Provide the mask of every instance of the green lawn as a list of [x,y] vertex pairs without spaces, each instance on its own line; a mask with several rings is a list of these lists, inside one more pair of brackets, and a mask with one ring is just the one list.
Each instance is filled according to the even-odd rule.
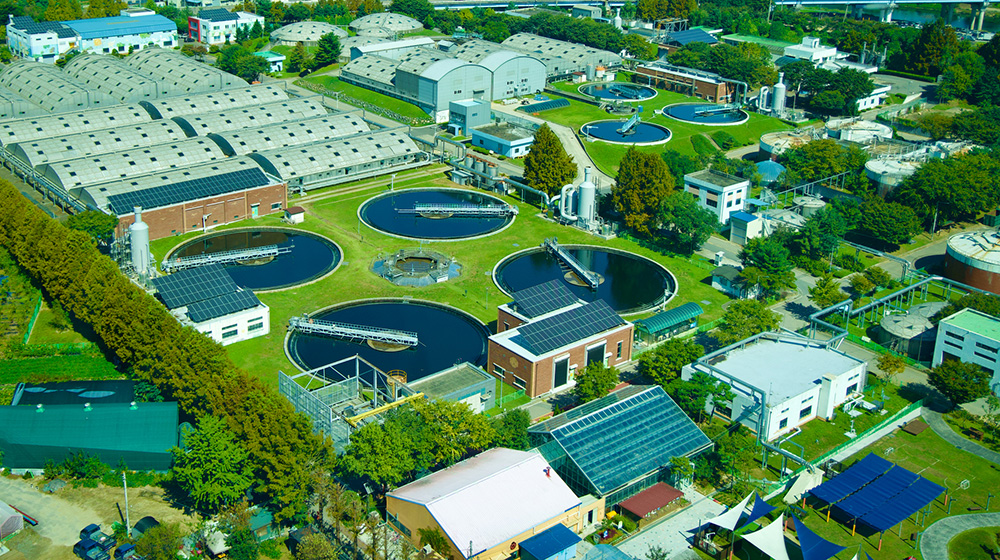
[[[267,50],[289,57],[295,48],[295,47],[287,45],[278,45]],[[316,53],[319,47],[315,46],[305,46],[306,54],[312,55]]]
[[[642,117],[644,121],[665,126],[671,130],[673,136],[666,144],[637,147],[642,152],[659,153],[669,148],[687,155],[695,155],[691,139],[694,135],[710,134],[723,129],[734,136],[742,146],[758,142],[761,135],[771,131],[792,129],[793,127],[777,119],[753,113],[745,124],[733,126],[698,126],[665,117],[655,112],[665,106],[676,103],[703,101],[680,93],[658,90],[658,95],[651,100],[641,103],[643,110]],[[567,99],[571,106],[537,113],[537,117],[578,130],[585,123],[598,120],[621,119],[603,111],[596,106],[573,99]],[[629,146],[594,141],[584,143],[588,153],[602,171],[612,176],[617,174],[618,163]],[[576,92],[580,84],[560,83],[551,84],[558,90]],[[561,97],[555,94],[549,95],[554,98]]]
[[321,75],[314,75],[299,80],[321,86],[331,91],[340,92],[351,97],[368,102],[406,117],[417,119],[428,119],[429,117],[427,113],[415,105],[380,93],[344,82],[333,76]]
[[995,553],[1000,552],[997,535],[1000,535],[1000,527],[982,527],[961,533],[953,538],[948,544],[949,560],[993,560]]
[[[389,178],[380,178],[347,185],[337,186],[304,199],[292,199],[289,203],[306,207],[306,222],[298,227],[324,235],[338,243],[344,252],[344,262],[333,275],[312,284],[272,293],[258,293],[259,298],[271,308],[270,335],[226,346],[229,354],[238,365],[270,384],[276,384],[278,370],[298,371],[285,356],[283,344],[288,318],[335,304],[359,298],[407,296],[449,304],[472,314],[492,327],[496,320],[496,307],[509,299],[497,289],[489,275],[496,263],[511,253],[538,245],[547,237],[558,236],[560,242],[595,244],[634,252],[651,258],[667,267],[678,279],[679,293],[670,306],[676,306],[688,301],[698,302],[705,310],[702,320],[706,322],[722,316],[722,305],[730,300],[706,283],[712,269],[694,265],[685,259],[661,254],[623,239],[604,241],[576,229],[559,225],[539,217],[537,208],[507,196],[507,201],[518,206],[520,213],[513,225],[501,232],[482,239],[433,243],[434,249],[455,257],[462,266],[462,276],[454,281],[421,288],[397,287],[371,273],[368,268],[378,255],[403,248],[416,246],[418,242],[389,237],[358,224],[357,210],[363,201],[387,189]],[[443,167],[438,166],[429,171],[425,169],[399,173],[394,181],[397,189],[425,186],[456,186],[442,174]],[[198,234],[182,235],[152,242],[153,253],[159,262],[171,247]],[[251,225],[283,226],[277,217],[269,216],[228,226],[219,229]]]
[[90,326],[74,321],[68,329],[60,329],[55,320],[55,314],[44,302],[28,340],[29,344],[71,344],[98,341]]
[[33,358],[10,359],[0,361],[0,384],[7,384],[30,381],[34,383],[88,379],[114,379],[123,377],[113,366],[101,356],[85,355],[62,355]]

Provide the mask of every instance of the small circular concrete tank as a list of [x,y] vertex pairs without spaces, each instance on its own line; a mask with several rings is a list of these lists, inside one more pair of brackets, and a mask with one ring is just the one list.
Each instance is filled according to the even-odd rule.
[[137,205],[134,209],[134,223],[129,227],[131,248],[131,258],[133,266],[137,273],[141,275],[147,275],[150,258],[149,229],[147,224],[141,221],[141,216],[142,208]]
[[591,180],[591,172],[590,167],[585,167],[584,181],[579,185],[579,217],[583,222],[588,224],[593,222],[596,216],[596,186]]
[[951,237],[948,242],[944,264],[944,276],[977,288],[1000,294],[1000,233],[993,230],[958,234]]
[[812,140],[813,138],[810,132],[780,131],[776,132],[766,133],[760,138],[760,150],[766,154],[771,158],[775,158],[786,150],[803,146]]
[[870,160],[865,165],[865,170],[867,177],[878,185],[877,190],[878,194],[883,196],[887,194],[897,187],[904,179],[914,174],[919,167],[919,163],[915,162],[895,160]]
[[793,199],[794,205],[800,207],[802,216],[806,218],[810,217],[821,209],[825,207],[827,203],[818,197],[808,196],[798,196]]

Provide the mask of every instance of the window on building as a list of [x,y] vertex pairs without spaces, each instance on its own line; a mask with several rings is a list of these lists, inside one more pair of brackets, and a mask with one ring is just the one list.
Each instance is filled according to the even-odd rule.
[[271,204],[271,208],[272,210],[276,210],[281,208],[281,204],[280,202],[276,202]]
[[252,332],[263,329],[263,323],[261,322],[256,322],[258,323],[253,323],[249,324],[247,328],[248,332]]
[[503,368],[496,364],[494,364],[493,374],[498,377],[504,380],[506,372]]
[[622,355],[623,344],[622,340],[617,343],[617,348],[616,357],[617,359],[621,359]]
[[223,339],[227,339],[235,336],[238,334],[238,330],[234,328],[233,330],[223,331],[222,333],[222,337]]
[[858,385],[859,384],[855,383],[853,384],[847,388],[846,394],[849,395],[857,391]]
[[526,389],[526,381],[515,375],[512,375],[512,382],[515,387],[519,389]]
[[800,410],[799,417],[800,420],[809,416],[812,415],[813,408],[811,405],[807,407]]
[[788,427],[788,418],[784,418],[780,420],[779,425],[779,430],[782,430]]
[[997,348],[978,342],[977,341],[976,346],[979,348],[992,352],[996,353],[998,350]]
[[976,351],[977,352],[974,352],[975,356],[988,361],[990,362],[994,362],[997,360],[996,359],[980,352]]
[[945,331],[946,336],[951,337],[960,341],[964,341],[964,337],[954,332],[950,331]]

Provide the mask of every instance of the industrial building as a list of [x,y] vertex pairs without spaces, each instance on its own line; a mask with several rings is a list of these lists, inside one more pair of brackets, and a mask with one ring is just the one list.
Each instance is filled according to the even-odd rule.
[[320,117],[328,114],[322,104],[314,98],[298,98],[286,100],[228,108],[223,110],[173,117],[174,121],[190,136],[205,136],[212,133],[220,133],[242,129],[309,118]]
[[44,109],[25,98],[5,88],[0,87],[0,120],[34,116],[47,113]]
[[745,202],[750,193],[750,184],[748,180],[710,169],[706,169],[684,175],[684,183],[685,191],[696,196],[700,205],[716,214],[720,223],[728,223],[731,213],[743,211]]
[[367,54],[395,60],[399,60],[404,55],[420,47],[428,47],[433,49],[435,44],[431,38],[422,36],[408,38],[392,41],[364,41],[356,45],[353,45],[348,49],[351,60]]
[[713,288],[725,294],[738,299],[753,299],[757,297],[761,290],[758,285],[748,284],[742,280],[740,274],[742,269],[730,264],[723,264],[713,269],[711,276],[711,284]]
[[225,345],[269,334],[269,308],[258,300],[252,291],[239,287],[220,264],[210,264],[202,266],[181,270],[165,276],[155,277],[152,281],[159,297],[173,316],[184,325],[192,327],[221,344]]
[[454,135],[471,136],[473,128],[489,124],[491,120],[491,103],[479,100],[452,101],[449,106],[449,129]]
[[134,70],[123,61],[117,58],[96,54],[84,54],[75,57],[63,67],[63,71],[78,82],[93,90],[101,89],[122,103],[134,103],[141,100],[154,99],[170,95],[171,90],[163,84]]
[[1000,394],[1000,337],[1000,319],[973,309],[965,308],[939,321],[937,329],[932,365],[936,367],[946,360],[954,360],[979,365],[990,377],[990,390],[995,394]]
[[494,448],[385,494],[388,522],[414,544],[420,546],[421,530],[436,529],[447,539],[451,558],[499,560],[518,554],[518,544],[558,524],[562,524],[575,532],[583,532],[585,526],[601,520],[604,512],[604,501],[591,498],[584,504],[539,453],[500,448]]
[[636,74],[634,78],[637,83],[643,83],[661,89],[678,92],[711,102],[726,103],[734,101],[737,93],[737,84],[723,79],[720,75],[705,71],[673,65],[658,61],[640,64],[636,69]]
[[823,343],[797,335],[774,333],[762,333],[711,353],[684,367],[681,374],[683,379],[689,379],[697,371],[714,377],[729,386],[735,396],[731,403],[708,403],[706,412],[719,414],[732,422],[741,422],[755,432],[762,441],[770,441],[816,418],[831,419],[836,408],[849,400],[856,400],[860,406],[874,406],[858,400],[866,385],[867,364]]
[[640,496],[659,483],[673,480],[668,467],[673,457],[694,457],[712,447],[712,442],[659,386],[629,385],[596,400],[589,402],[530,427],[529,432],[532,442],[578,496],[592,495],[602,498],[609,509],[634,496]]
[[423,25],[418,21],[408,16],[403,15],[390,12],[380,12],[363,16],[352,21],[349,25],[350,29],[361,35],[368,34],[373,30],[383,30],[393,35],[402,34],[423,29]]
[[241,30],[247,33],[257,23],[263,31],[265,23],[265,17],[242,11],[234,13],[222,8],[201,9],[196,15],[188,16],[188,35],[190,39],[209,45],[220,45],[236,41],[237,31]]
[[317,21],[303,21],[290,24],[273,31],[270,34],[271,41],[278,45],[294,46],[301,42],[304,46],[316,46],[322,36],[332,33],[340,39],[348,37],[348,32],[342,28],[325,22]]
[[472,145],[506,157],[515,158],[527,155],[534,140],[535,130],[509,122],[499,122],[499,123],[483,125],[472,129]]
[[957,234],[950,237],[946,249],[943,276],[970,286],[1000,295],[1000,233],[990,230]]
[[412,389],[421,393],[429,400],[444,400],[463,403],[476,413],[481,413],[494,407],[496,403],[496,380],[480,368],[467,362],[463,363],[408,383]]
[[53,63],[62,55],[72,50],[87,53],[108,54],[112,53],[125,54],[151,47],[173,48],[178,44],[176,23],[150,10],[122,10],[121,16],[77,20],[61,22],[36,22],[29,16],[10,16],[7,28],[7,45],[14,56],[39,62]]
[[190,58],[174,50],[158,49],[148,49],[129,56],[125,60],[129,66],[163,84],[172,94],[190,94],[244,87],[248,85],[246,81],[234,75]]
[[182,97],[173,97],[161,100],[144,102],[140,103],[153,119],[167,119],[200,113],[213,112],[229,109],[254,105],[261,105],[277,101],[289,100],[288,95],[284,90],[275,86],[265,85],[248,86],[244,85],[238,85],[234,88],[223,91],[204,93]]
[[570,300],[548,283],[515,293],[515,300],[504,310],[498,310],[498,325],[514,316],[510,311],[517,310],[518,318],[534,315],[530,320],[490,336],[488,344],[488,371],[503,381],[525,391],[531,397],[569,388],[575,384],[574,374],[593,362],[599,362],[612,367],[626,363],[631,360],[633,334],[633,325],[623,320],[601,299],[586,304]]
[[636,340],[646,344],[654,344],[671,337],[676,336],[698,327],[698,317],[705,312],[697,303],[687,302],[675,308],[657,313],[653,316],[635,321],[636,333]]
[[585,71],[589,68],[602,67],[606,68],[619,67],[623,60],[618,54],[585,46],[580,44],[558,40],[527,33],[519,33],[509,37],[502,42],[502,46],[507,49],[524,53],[541,60],[545,65],[549,80],[567,78],[574,72]]
[[546,66],[540,59],[525,53],[511,50],[499,44],[479,39],[471,39],[450,53],[456,57],[486,67],[492,75],[492,101],[539,93],[544,90],[546,79]]
[[102,91],[90,88],[70,78],[62,71],[54,66],[25,61],[9,64],[0,74],[0,86],[40,107],[48,112],[61,112],[114,105],[120,103],[110,95]]
[[267,124],[252,128],[245,128],[231,131],[227,130],[208,134],[219,145],[227,156],[244,155],[254,152],[325,141],[370,131],[369,127],[358,115],[351,113],[341,113],[310,117],[299,120]]

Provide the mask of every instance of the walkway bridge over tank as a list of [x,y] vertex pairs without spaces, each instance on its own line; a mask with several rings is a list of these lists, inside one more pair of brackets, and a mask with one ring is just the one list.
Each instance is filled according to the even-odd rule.
[[356,342],[361,341],[372,341],[413,347],[418,345],[418,337],[416,332],[389,329],[385,328],[328,321],[303,317],[291,317],[289,321],[289,329],[308,334],[338,338]]
[[259,247],[217,252],[178,258],[164,261],[161,266],[164,271],[168,272],[199,267],[211,264],[218,264],[222,265],[235,263],[243,261],[249,261],[275,257],[281,254],[286,254],[292,252],[293,246],[268,245]]
[[588,269],[560,245],[556,238],[548,238],[542,243],[542,247],[555,257],[563,265],[575,274],[593,290],[597,289],[600,283],[600,279],[599,275]]
[[518,215],[517,207],[506,205],[482,204],[443,203],[439,204],[429,203],[416,203],[413,208],[396,208],[397,213],[401,214],[430,215],[445,215],[467,217],[504,217],[510,215]]

